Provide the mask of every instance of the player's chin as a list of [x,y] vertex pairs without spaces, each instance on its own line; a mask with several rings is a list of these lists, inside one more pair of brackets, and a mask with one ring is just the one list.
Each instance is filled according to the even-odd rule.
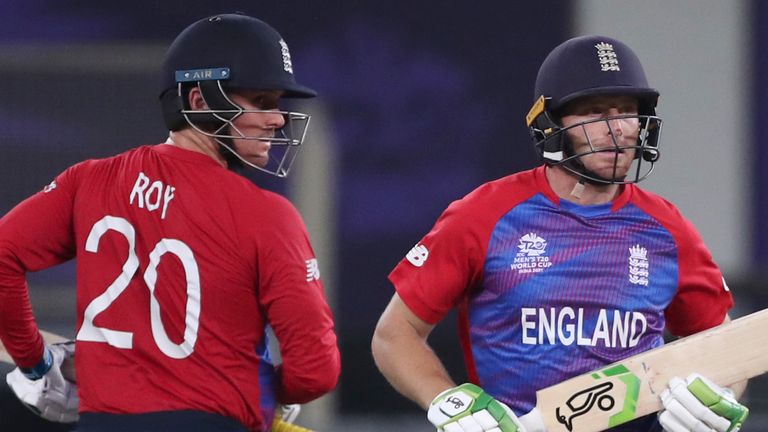
[[608,167],[602,167],[598,169],[593,170],[597,175],[604,179],[611,179],[614,181],[623,181],[626,177],[629,170],[628,167],[622,167],[620,166],[615,168],[612,166]]
[[617,169],[618,170],[625,170],[629,168],[633,160],[631,156],[625,153],[605,152],[589,154],[588,156],[582,157],[582,162],[594,171],[611,170]]
[[628,173],[632,163],[632,159],[623,154],[620,154],[618,159],[602,155],[596,158],[592,157],[588,160],[583,161],[588,170],[598,175],[603,178],[611,178],[615,179],[622,178]]
[[267,166],[269,162],[269,154],[257,154],[255,155],[240,155],[247,161],[252,164],[261,168],[263,168]]

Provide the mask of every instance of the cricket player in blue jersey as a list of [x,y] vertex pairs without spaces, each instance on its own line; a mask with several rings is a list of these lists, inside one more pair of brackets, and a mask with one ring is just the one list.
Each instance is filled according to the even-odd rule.
[[[535,391],[664,344],[664,329],[679,337],[690,335],[726,322],[734,300],[716,264],[697,230],[671,203],[635,185],[649,175],[660,157],[659,138],[663,122],[655,113],[659,93],[648,85],[641,63],[633,51],[621,41],[601,36],[584,36],[568,40],[554,49],[541,64],[535,86],[534,102],[526,120],[543,165],[484,184],[446,209],[430,232],[419,241],[389,275],[396,292],[380,319],[371,344],[376,364],[395,389],[424,408],[438,431],[455,432],[485,431],[529,432],[546,430],[536,408]],[[675,378],[661,397],[665,409],[658,415],[644,417],[612,429],[616,431],[728,432],[739,430],[749,411],[735,399],[743,392],[745,383],[725,390],[692,371],[692,376]],[[470,382],[457,386],[427,343],[427,336],[453,307],[459,309],[461,341]]]

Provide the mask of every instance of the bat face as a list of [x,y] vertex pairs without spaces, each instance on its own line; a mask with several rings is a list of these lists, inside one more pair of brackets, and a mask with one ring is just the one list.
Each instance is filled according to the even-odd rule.
[[768,309],[766,309],[646,352],[639,354],[593,372],[581,375],[536,392],[537,408],[542,416],[548,432],[598,432],[655,412],[662,408],[660,395],[672,377],[684,377],[696,372],[723,386],[728,386],[768,372]]
[[613,382],[606,382],[577,392],[568,399],[565,404],[568,408],[561,411],[561,407],[556,407],[556,413],[557,421],[564,425],[569,431],[573,431],[573,422],[577,417],[586,413],[595,408],[605,411],[611,410],[615,405],[615,401],[614,397],[606,393],[613,389]]
[[640,387],[640,379],[623,365],[620,364],[592,373],[593,383],[586,382],[584,388],[577,388],[562,405],[556,406],[554,414],[557,422],[563,425],[569,432],[574,431],[574,425],[579,423],[579,417],[587,415],[594,410],[602,411],[608,414],[606,428],[616,426],[632,419],[636,416],[635,410]]

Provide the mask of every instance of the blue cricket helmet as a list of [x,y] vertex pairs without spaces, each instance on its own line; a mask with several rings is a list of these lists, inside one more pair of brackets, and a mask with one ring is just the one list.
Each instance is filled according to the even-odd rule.
[[[657,90],[649,86],[642,64],[636,54],[624,43],[614,38],[596,35],[570,38],[552,50],[540,66],[535,85],[533,105],[525,119],[540,159],[548,164],[559,165],[586,180],[595,183],[633,183],[641,181],[649,175],[659,157],[658,142],[662,122],[655,112],[659,95]],[[632,96],[638,99],[638,119],[641,125],[636,145],[630,147],[637,149],[636,156],[639,161],[634,177],[628,180],[623,178],[603,178],[586,170],[579,159],[596,151],[574,155],[571,143],[560,121],[564,110],[569,103],[584,97],[603,95]],[[641,172],[641,162],[648,162],[648,169]]]
[[[282,98],[310,98],[316,96],[315,91],[298,83],[294,76],[290,52],[281,35],[271,26],[256,18],[237,13],[216,15],[196,21],[181,32],[168,49],[162,68],[162,80],[160,97],[164,119],[169,130],[176,131],[189,127],[215,140],[230,167],[248,166],[281,177],[286,177],[305,138],[311,116],[305,113],[262,109],[245,109],[235,103],[230,95],[239,90],[282,91]],[[247,135],[234,125],[235,120],[243,116],[267,112],[283,114],[284,126],[275,131],[275,136]],[[256,140],[269,143],[271,147],[267,163],[263,166],[247,160],[236,151],[235,140]],[[192,109],[189,105],[189,93],[198,88],[208,109]]]
[[[185,93],[177,91],[178,87],[201,83],[208,88],[206,101],[214,103],[213,109],[230,109],[231,105],[223,98],[218,98],[213,89],[213,81],[218,81],[223,89],[283,90],[285,98],[310,98],[318,95],[314,90],[298,83],[295,78],[290,53],[287,45],[279,33],[267,23],[256,18],[238,13],[216,15],[199,20],[189,26],[178,35],[169,48],[162,66],[161,100],[166,123],[170,130],[177,130],[187,125],[180,112],[185,106]],[[211,77],[211,73],[220,75]]]
[[584,96],[615,94],[637,96],[641,103],[641,114],[653,115],[660,93],[648,85],[646,75],[638,57],[627,45],[620,41],[609,37],[592,35],[572,38],[558,46],[546,57],[539,70],[535,85],[534,102],[541,97],[550,98],[548,108],[555,112],[562,108],[569,102]]
[[285,90],[285,97],[316,97],[315,91],[296,82],[288,46],[278,32],[268,24],[256,18],[241,14],[234,13],[217,15],[202,19],[190,25],[179,34],[168,49],[163,65],[163,92],[176,87],[175,71],[215,68],[230,68],[231,74],[226,83],[228,87],[267,90]]

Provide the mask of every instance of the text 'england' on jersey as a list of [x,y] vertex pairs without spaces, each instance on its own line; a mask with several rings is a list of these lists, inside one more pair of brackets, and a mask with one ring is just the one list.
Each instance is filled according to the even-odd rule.
[[[729,295],[723,295],[721,275],[699,237],[682,217],[664,201],[633,186],[627,186],[620,197],[606,205],[580,206],[558,199],[547,183],[543,167],[485,184],[461,200],[454,202],[417,246],[429,251],[429,259],[413,261],[416,248],[389,275],[403,300],[425,321],[434,322],[453,306],[460,305],[464,347],[470,376],[487,391],[523,414],[535,405],[535,390],[662,344],[667,312],[674,309],[676,329],[683,333],[718,324],[732,303]],[[702,304],[718,305],[709,316],[701,316]]]

